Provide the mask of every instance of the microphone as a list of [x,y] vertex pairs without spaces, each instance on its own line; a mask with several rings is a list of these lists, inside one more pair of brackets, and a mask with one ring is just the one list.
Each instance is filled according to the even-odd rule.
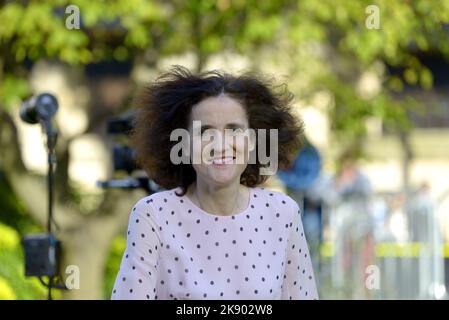
[[32,124],[38,123],[41,120],[47,121],[51,119],[56,113],[58,109],[58,103],[56,98],[52,95],[48,93],[44,93],[32,97],[28,100],[24,101],[20,109],[20,116],[23,121]]

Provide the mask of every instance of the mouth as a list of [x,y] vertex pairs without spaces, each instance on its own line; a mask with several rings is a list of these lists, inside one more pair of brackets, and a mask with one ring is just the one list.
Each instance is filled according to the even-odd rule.
[[212,159],[212,164],[215,165],[220,165],[233,164],[236,157],[221,157],[223,158],[218,158]]

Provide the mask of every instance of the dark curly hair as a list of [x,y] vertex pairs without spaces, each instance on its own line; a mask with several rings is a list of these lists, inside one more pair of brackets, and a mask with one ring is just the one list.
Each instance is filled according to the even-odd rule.
[[[256,130],[256,136],[260,134],[257,129],[267,129],[266,134],[269,135],[269,129],[278,129],[278,168],[285,168],[290,166],[293,158],[302,146],[303,122],[291,114],[291,106],[293,96],[287,89],[287,85],[274,85],[273,80],[251,72],[236,76],[218,70],[195,74],[180,66],[175,66],[170,70],[142,89],[136,96],[135,103],[138,108],[133,119],[133,128],[131,132],[131,143],[136,152],[136,163],[147,172],[148,176],[160,186],[166,189],[181,187],[182,191],[180,196],[185,194],[189,185],[196,180],[196,172],[191,164],[173,164],[170,160],[170,150],[178,141],[170,141],[170,135],[173,130],[179,128],[187,129],[192,107],[204,99],[210,97],[218,96],[222,92],[239,101],[245,109],[248,118],[249,128]],[[255,164],[248,164],[241,176],[240,183],[248,187],[254,187],[267,181],[268,175],[260,175],[259,170],[262,165],[257,158]],[[267,144],[267,150],[269,150],[269,138]]]

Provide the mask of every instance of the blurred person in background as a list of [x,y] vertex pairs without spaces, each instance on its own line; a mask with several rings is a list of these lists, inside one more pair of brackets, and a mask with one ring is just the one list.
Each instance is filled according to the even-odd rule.
[[365,287],[366,267],[372,263],[374,258],[374,240],[373,236],[374,224],[371,203],[373,192],[372,186],[368,178],[361,170],[357,162],[358,156],[354,150],[350,149],[342,154],[338,160],[339,165],[336,174],[332,176],[323,176],[313,185],[313,193],[321,196],[329,216],[329,227],[331,231],[331,239],[334,243],[335,249],[332,274],[334,283],[342,290],[342,295],[347,298],[368,298],[368,293]]

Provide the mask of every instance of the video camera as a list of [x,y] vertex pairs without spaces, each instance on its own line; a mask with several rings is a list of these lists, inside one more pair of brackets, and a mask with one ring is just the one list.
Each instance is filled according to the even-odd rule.
[[[112,149],[112,155],[114,172],[118,172],[123,171],[127,173],[128,177],[123,179],[117,179],[105,181],[98,181],[97,185],[102,188],[143,189],[150,194],[163,190],[153,180],[149,179],[147,175],[136,163],[136,155],[135,150],[125,143],[115,142]],[[133,124],[134,110],[130,110],[116,117],[110,118],[107,122],[107,133],[118,138],[128,137],[133,128]]]

